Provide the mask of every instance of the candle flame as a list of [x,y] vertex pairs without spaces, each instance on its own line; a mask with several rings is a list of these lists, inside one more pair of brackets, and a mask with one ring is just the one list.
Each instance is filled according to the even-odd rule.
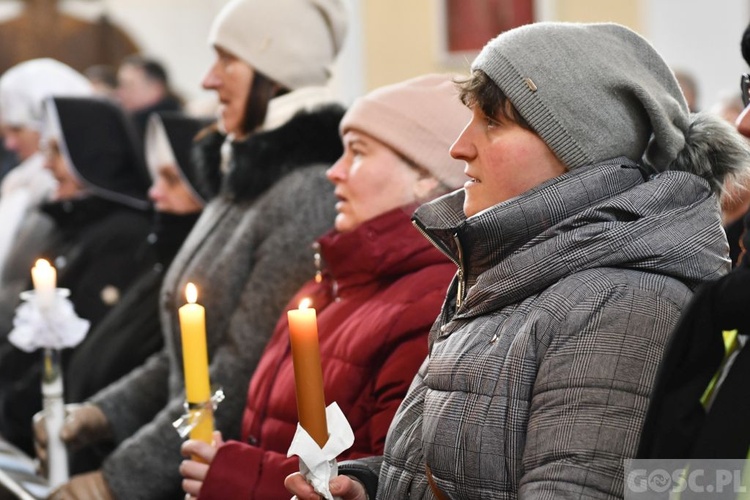
[[51,264],[45,259],[38,259],[35,263],[35,268],[50,268]]
[[196,303],[198,294],[196,286],[192,283],[189,282],[186,286],[185,293],[188,303],[192,304]]
[[304,309],[308,309],[311,305],[312,303],[311,299],[307,298],[305,298],[300,301],[299,308],[300,310]]

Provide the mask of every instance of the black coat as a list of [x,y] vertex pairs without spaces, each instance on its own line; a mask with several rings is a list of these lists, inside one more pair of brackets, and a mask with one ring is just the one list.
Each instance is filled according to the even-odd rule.
[[[127,288],[150,261],[148,256],[138,251],[150,228],[146,197],[147,182],[143,160],[132,126],[120,108],[107,101],[98,99],[57,97],[45,99],[45,108],[50,117],[48,131],[57,142],[68,166],[84,187],[85,197],[49,203],[40,209],[54,221],[55,230],[43,242],[40,254],[54,264],[58,273],[58,287],[69,289],[71,301],[77,314],[91,322],[91,330],[119,300]],[[32,452],[31,418],[41,408],[40,353],[25,353],[5,341],[0,346],[0,434],[28,452]],[[19,275],[25,278],[27,287],[31,288],[30,275],[26,273]],[[17,297],[6,297],[8,301],[18,302]]]
[[[58,269],[58,287],[70,289],[70,299],[77,314],[91,322],[91,330],[95,329],[98,323],[118,301],[127,288],[153,258],[146,252],[138,250],[149,232],[150,223],[146,213],[114,202],[95,197],[45,205],[42,209],[56,221],[56,231],[41,256],[50,260]],[[29,453],[33,453],[30,421],[33,415],[41,409],[40,352],[25,353],[6,342],[0,346],[0,434]],[[28,288],[33,287],[29,275]]]
[[[637,457],[647,459],[745,459],[750,449],[750,400],[747,396],[746,384],[750,377],[750,344],[745,343],[731,364],[724,367],[725,349],[722,331],[735,330],[743,343],[750,335],[750,315],[746,312],[750,301],[750,259],[745,255],[740,257],[736,268],[726,276],[701,286],[682,315],[660,366],[643,429]],[[711,405],[707,409],[699,402],[711,380],[720,370],[724,378],[715,390]],[[742,248],[750,249],[750,214],[743,221],[745,229],[742,235]]]
[[[137,277],[122,298],[88,334],[82,343],[68,354],[64,376],[66,403],[82,402],[100,390],[145,362],[147,358],[162,348],[163,340],[159,315],[159,295],[164,274],[174,256],[197,219],[198,214],[183,216],[171,216],[157,213],[154,229],[143,246],[153,248],[157,257],[156,262]],[[101,461],[111,450],[107,445],[88,450],[83,450],[70,456],[71,473],[79,473],[98,468]]]

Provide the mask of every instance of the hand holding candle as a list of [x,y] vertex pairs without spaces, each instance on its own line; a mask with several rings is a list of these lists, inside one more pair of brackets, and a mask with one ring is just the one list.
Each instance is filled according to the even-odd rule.
[[[68,481],[68,468],[66,448],[59,436],[65,416],[64,410],[63,385],[60,369],[59,351],[48,348],[44,350],[42,387],[43,403],[45,414],[45,423],[48,440],[47,448],[48,454],[48,481],[50,486],[54,488]],[[37,304],[42,308],[49,308],[54,304],[56,291],[56,270],[46,259],[38,259],[31,271],[32,278]]]
[[304,299],[300,304],[299,309],[288,311],[290,338],[294,368],[297,403],[300,424],[322,449],[328,440],[328,435],[321,363],[315,309],[309,307],[310,303],[309,299]]
[[56,270],[46,259],[38,259],[31,271],[34,289],[40,305],[44,307],[50,306],[54,301],[56,290]]
[[197,303],[197,289],[191,282],[186,285],[186,296],[188,303],[179,308],[179,315],[181,332],[186,398],[189,406],[205,405],[204,414],[200,423],[190,431],[190,438],[211,443],[214,425],[210,402],[211,398],[205,326],[205,308]]

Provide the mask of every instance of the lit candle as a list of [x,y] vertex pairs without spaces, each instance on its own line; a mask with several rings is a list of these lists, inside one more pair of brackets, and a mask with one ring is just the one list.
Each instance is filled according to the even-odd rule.
[[299,420],[300,424],[322,449],[328,439],[328,435],[321,363],[315,309],[309,308],[310,300],[305,298],[300,304],[299,309],[288,311],[288,317],[295,378],[296,394]]
[[[188,303],[179,308],[179,316],[181,332],[186,397],[189,405],[200,405],[208,403],[211,398],[205,326],[205,308],[197,303],[197,290],[194,284],[188,283],[186,287],[186,296]],[[212,411],[204,410],[206,413],[199,424],[191,430],[190,439],[197,439],[208,443],[212,443],[213,421]]]
[[38,259],[31,270],[32,280],[34,287],[35,293],[40,305],[45,306],[51,305],[54,301],[56,290],[56,270],[46,259]]

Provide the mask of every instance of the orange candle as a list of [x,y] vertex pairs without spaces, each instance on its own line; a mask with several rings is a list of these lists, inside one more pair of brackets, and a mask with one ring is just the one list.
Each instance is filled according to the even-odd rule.
[[[191,282],[186,285],[186,296],[188,303],[179,308],[179,316],[181,332],[186,398],[189,405],[199,405],[207,403],[211,397],[206,338],[205,325],[205,308],[197,303],[197,289]],[[190,437],[206,442],[211,444],[214,425],[212,412],[204,410],[206,413],[199,424],[191,430]]]
[[288,317],[295,378],[296,393],[299,421],[301,425],[322,449],[328,439],[328,433],[325,409],[325,403],[321,362],[315,309],[309,307],[310,303],[309,299],[304,299],[300,304],[299,309],[288,311]]
[[36,294],[39,300],[39,303],[45,306],[51,304],[54,300],[56,289],[56,270],[46,259],[38,259],[31,271],[34,288]]

